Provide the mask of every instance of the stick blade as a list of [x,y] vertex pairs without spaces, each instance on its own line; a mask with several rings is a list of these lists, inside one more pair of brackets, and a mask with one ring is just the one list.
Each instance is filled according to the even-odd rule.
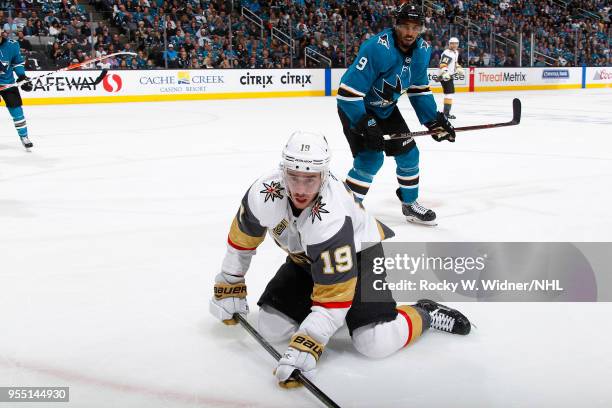
[[512,122],[515,124],[519,124],[521,120],[521,112],[522,108],[521,107],[521,103],[520,99],[514,97],[513,102],[513,117]]

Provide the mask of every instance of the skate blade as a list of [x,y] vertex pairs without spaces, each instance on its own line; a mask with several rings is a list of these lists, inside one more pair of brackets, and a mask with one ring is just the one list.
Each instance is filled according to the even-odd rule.
[[436,220],[430,221],[425,221],[421,220],[416,217],[412,216],[406,216],[406,220],[411,223],[423,225],[428,226],[436,226],[438,225]]

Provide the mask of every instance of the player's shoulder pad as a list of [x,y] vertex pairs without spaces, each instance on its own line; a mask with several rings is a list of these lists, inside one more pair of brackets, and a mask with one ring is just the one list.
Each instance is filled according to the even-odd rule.
[[280,170],[273,170],[263,175],[252,184],[249,190],[247,203],[251,211],[260,222],[262,226],[270,227],[276,225],[283,216],[287,206],[287,190],[284,184]]

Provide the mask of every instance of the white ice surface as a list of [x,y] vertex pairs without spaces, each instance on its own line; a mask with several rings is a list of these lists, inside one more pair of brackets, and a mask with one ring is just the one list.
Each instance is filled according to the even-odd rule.
[[[306,390],[283,391],[274,384],[272,359],[239,327],[226,327],[211,319],[207,306],[213,279],[220,266],[229,225],[247,186],[262,172],[276,165],[284,141],[293,129],[324,131],[333,149],[333,170],[343,177],[352,161],[337,116],[334,98],[246,100],[25,107],[34,152],[24,153],[6,110],[0,110],[0,264],[0,386],[70,386],[71,403],[67,407],[250,407],[319,406]],[[437,143],[427,137],[417,140],[421,151],[421,202],[437,211],[440,226],[432,228],[404,224],[395,194],[394,161],[387,160],[365,202],[371,212],[394,229],[400,241],[612,241],[612,89],[551,92],[457,94],[453,111],[458,117],[456,126],[510,120],[511,97],[520,96],[524,106],[521,126],[461,134],[455,144]],[[414,345],[385,360],[370,361],[355,353],[345,329],[333,339],[322,358],[316,383],[343,407],[610,407],[612,402],[611,304],[538,303],[464,303],[458,305],[479,327],[467,337],[428,332]],[[256,322],[256,299],[285,256],[268,240],[260,248],[247,277],[252,322]],[[400,105],[412,130],[420,129],[406,99]]]

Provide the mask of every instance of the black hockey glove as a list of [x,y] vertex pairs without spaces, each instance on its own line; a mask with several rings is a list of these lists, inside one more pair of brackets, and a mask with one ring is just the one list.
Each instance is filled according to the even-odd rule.
[[[33,90],[33,86],[31,82],[30,83],[29,81],[24,83],[19,87],[23,90],[27,92],[31,92]],[[20,75],[22,76],[18,76],[17,81],[19,82],[25,80],[26,80],[29,78],[25,75]]]
[[450,142],[455,142],[455,131],[453,126],[442,112],[437,112],[436,120],[429,122],[424,125],[430,130],[436,131],[436,133],[432,135],[433,139],[439,142],[446,140]]
[[384,132],[378,124],[375,118],[371,115],[365,114],[359,121],[356,126],[356,130],[363,135],[365,142],[366,147],[371,150],[378,151],[382,151],[384,147]]

